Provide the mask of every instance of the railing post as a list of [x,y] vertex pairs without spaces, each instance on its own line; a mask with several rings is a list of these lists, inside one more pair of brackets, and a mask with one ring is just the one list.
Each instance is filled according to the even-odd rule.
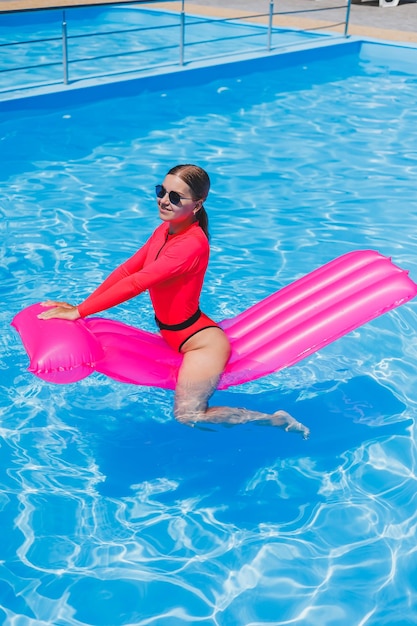
[[347,37],[348,35],[349,22],[350,18],[351,0],[348,0],[347,4],[346,13],[345,23],[344,36]]
[[268,39],[267,48],[268,52],[271,51],[272,43],[272,29],[273,25],[274,7],[274,0],[270,0],[269,11],[268,35]]
[[183,66],[184,62],[184,56],[185,34],[185,15],[184,0],[182,0],[181,14],[180,19],[180,61],[179,59],[180,66]]
[[67,33],[67,27],[65,11],[64,9],[62,12],[62,51],[63,73],[63,78],[64,84],[68,84],[68,56]]

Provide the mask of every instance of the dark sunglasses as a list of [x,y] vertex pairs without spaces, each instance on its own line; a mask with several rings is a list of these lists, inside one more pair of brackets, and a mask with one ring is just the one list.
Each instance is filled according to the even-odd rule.
[[178,192],[174,191],[167,192],[167,191],[163,185],[156,185],[155,189],[156,195],[160,199],[164,198],[168,192],[169,202],[174,205],[179,205],[183,199],[191,199],[193,198],[182,197]]

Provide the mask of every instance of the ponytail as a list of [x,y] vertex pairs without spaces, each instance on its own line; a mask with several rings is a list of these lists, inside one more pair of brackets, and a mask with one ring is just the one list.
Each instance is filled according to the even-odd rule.
[[202,205],[200,209],[197,211],[196,216],[199,225],[205,234],[208,240],[210,238],[209,233],[208,223],[209,223],[208,215],[203,205]]

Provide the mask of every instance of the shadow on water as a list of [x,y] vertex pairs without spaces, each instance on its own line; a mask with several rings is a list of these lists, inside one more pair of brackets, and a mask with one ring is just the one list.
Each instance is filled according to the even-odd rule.
[[277,428],[251,423],[237,427],[211,426],[203,429],[185,427],[174,422],[134,421],[126,414],[117,416],[117,411],[110,416],[118,420],[116,431],[99,430],[91,434],[94,441],[94,453],[101,472],[107,477],[100,487],[101,494],[113,498],[133,496],[131,486],[166,479],[177,484],[177,488],[151,496],[166,506],[187,498],[196,498],[205,507],[217,509],[217,517],[226,522],[253,525],[264,522],[284,522],[296,519],[303,504],[320,501],[320,476],[333,471],[341,464],[343,453],[363,445],[365,441],[384,439],[393,435],[404,435],[410,422],[384,423],[384,417],[401,414],[406,407],[388,389],[369,376],[361,376],[339,384],[329,383],[313,389],[310,398],[297,402],[298,393],[281,395],[276,390],[254,395],[218,392],[214,399],[216,404],[229,404],[272,412],[280,405],[311,428],[312,436],[308,441]]

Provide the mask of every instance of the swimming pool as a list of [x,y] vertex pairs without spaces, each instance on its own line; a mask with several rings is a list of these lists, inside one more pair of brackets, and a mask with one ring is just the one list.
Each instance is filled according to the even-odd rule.
[[[122,385],[96,375],[69,387],[47,385],[25,372],[26,355],[9,325],[12,315],[26,305],[49,296],[79,301],[113,266],[131,253],[157,223],[152,189],[173,163],[192,160],[207,168],[213,181],[208,206],[211,218],[212,254],[202,303],[205,311],[218,319],[236,314],[257,300],[344,252],[359,248],[376,248],[417,277],[415,184],[417,169],[415,146],[417,79],[414,68],[415,48],[366,43],[314,53],[290,54],[272,70],[270,61],[246,63],[207,75],[196,85],[186,77],[176,86],[176,76],[130,85],[116,98],[98,89],[85,94],[39,99],[5,108],[1,121],[2,294],[1,415],[1,504],[0,601],[3,623],[112,626],[124,624],[174,626],[186,623],[225,626],[287,624],[412,624],[416,622],[415,490],[415,423],[416,305],[415,301],[364,326],[299,364],[270,377],[216,395],[215,401],[271,411],[281,406],[306,423],[313,433],[308,443],[272,428],[250,425],[232,428],[187,429],[171,420],[169,392]],[[145,296],[108,313],[113,317],[154,330],[150,304]]]

